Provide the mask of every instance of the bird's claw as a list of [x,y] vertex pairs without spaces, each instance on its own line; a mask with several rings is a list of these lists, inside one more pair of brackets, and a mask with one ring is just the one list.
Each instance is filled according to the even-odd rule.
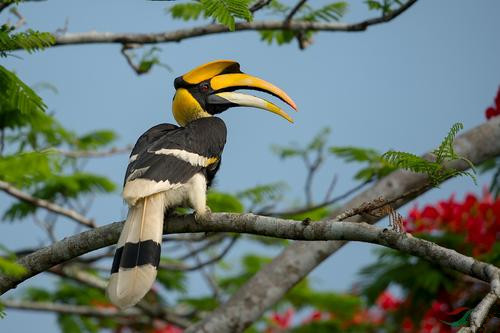
[[194,215],[195,215],[195,220],[198,221],[203,221],[207,220],[207,219],[212,213],[209,207],[206,207],[205,211],[201,212],[200,211],[196,211]]

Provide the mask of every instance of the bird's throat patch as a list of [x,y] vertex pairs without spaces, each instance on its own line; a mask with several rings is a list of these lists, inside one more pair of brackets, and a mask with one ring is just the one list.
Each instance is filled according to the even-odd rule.
[[199,103],[191,94],[186,88],[181,88],[176,91],[173,102],[172,111],[175,119],[180,126],[184,126],[188,123],[196,119],[207,117],[210,117],[211,115],[203,109]]

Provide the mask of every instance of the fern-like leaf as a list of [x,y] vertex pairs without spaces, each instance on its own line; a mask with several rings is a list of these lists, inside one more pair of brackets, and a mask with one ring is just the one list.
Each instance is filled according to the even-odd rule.
[[[464,126],[460,123],[455,123],[452,127],[441,143],[439,147],[432,152],[436,156],[435,161],[429,161],[424,158],[407,152],[391,151],[385,153],[382,157],[391,164],[396,167],[419,173],[427,174],[432,184],[436,186],[444,180],[457,176],[469,176],[476,184],[475,170],[472,162],[456,153],[453,148],[453,141],[457,134]],[[445,167],[445,163],[454,160],[462,160],[469,164],[472,171],[461,171]]]
[[0,65],[0,112],[6,109],[16,108],[19,112],[27,114],[27,113],[39,111],[41,112],[45,111],[46,106],[38,95],[28,86],[23,82],[14,74]]
[[249,0],[200,0],[204,7],[207,15],[214,18],[220,23],[228,27],[233,32],[235,28],[235,18],[241,18],[247,21],[252,21],[252,15],[248,8]]
[[433,153],[436,157],[436,163],[442,163],[446,159],[457,159],[458,157],[454,151],[453,146],[453,142],[458,132],[463,129],[463,123],[455,123],[451,128],[449,132],[443,140],[438,148],[433,151]]
[[55,43],[55,39],[53,35],[47,32],[41,32],[30,29],[24,32],[13,34],[10,33],[10,28],[3,26],[0,29],[0,56],[5,56],[8,54],[6,52],[19,49],[23,49],[31,53],[36,51],[41,50],[54,44]]
[[202,14],[205,19],[207,16],[204,10],[205,6],[199,2],[190,2],[186,3],[176,4],[170,7],[168,10],[174,19],[181,19],[185,21],[192,20],[197,20]]
[[250,0],[202,0],[198,2],[191,2],[183,4],[177,4],[169,8],[168,10],[173,18],[185,20],[195,20],[201,17],[205,18],[212,17],[218,22],[228,27],[233,32],[235,28],[235,19],[240,18],[250,22],[253,18],[252,14],[248,8]]
[[324,22],[338,21],[346,12],[349,5],[345,2],[337,2],[328,4],[318,9],[313,9],[309,6],[304,6],[303,9],[309,12],[300,18],[300,20],[311,21],[326,21]]

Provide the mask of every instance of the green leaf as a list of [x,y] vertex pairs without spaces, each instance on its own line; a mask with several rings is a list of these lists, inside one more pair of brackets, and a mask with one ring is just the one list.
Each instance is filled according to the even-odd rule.
[[[285,218],[290,219],[302,221],[302,220],[309,219],[313,221],[318,221],[330,216],[331,216],[331,210],[326,207],[322,207],[320,208],[312,209],[299,214],[287,215],[284,216]],[[310,222],[313,223],[315,222]]]
[[343,320],[347,320],[351,318],[356,311],[361,307],[362,303],[361,299],[357,296],[326,291],[317,291],[312,289],[309,285],[308,280],[304,280],[299,283],[285,295],[285,300],[291,303],[295,309],[301,309],[310,307],[322,311],[327,311],[334,314],[336,318]]
[[378,296],[391,285],[397,285],[402,289],[406,299],[411,299],[409,311],[415,314],[415,316],[421,318],[425,312],[420,311],[423,308],[428,308],[434,299],[437,292],[441,290],[451,290],[454,286],[457,273],[449,269],[445,269],[421,259],[390,249],[377,249],[378,258],[376,262],[363,268],[360,272],[362,279],[362,294],[367,297],[369,304],[373,304]]
[[[51,201],[56,201],[60,199],[65,200],[72,198],[76,198],[82,195],[99,192],[106,193],[112,192],[117,186],[107,178],[102,176],[83,172],[76,172],[69,175],[55,175],[51,173],[44,179],[40,179],[36,189],[30,194],[35,197]],[[3,217],[6,221],[11,220],[20,219],[36,212],[39,207],[25,202],[16,202],[6,210]]]
[[75,317],[75,316],[70,315],[66,314],[59,314],[57,320],[58,324],[62,332],[67,333],[81,333],[82,331]]
[[110,144],[118,138],[116,132],[109,130],[96,130],[81,136],[77,138],[75,144],[76,148],[85,150],[99,148]]
[[50,178],[52,174],[59,171],[57,158],[46,153],[34,152],[26,153],[3,156],[0,160],[0,179],[19,187],[24,187],[29,186],[36,182],[42,181]]
[[272,152],[279,156],[282,159],[286,159],[291,157],[302,156],[304,155],[304,150],[302,149],[290,146],[286,146],[272,145],[271,148]]
[[269,44],[273,44],[271,43],[275,42],[279,45],[287,44],[293,41],[295,38],[297,34],[296,32],[288,30],[260,30],[259,33],[261,37],[261,40],[266,42]]
[[[467,159],[456,154],[453,148],[453,141],[456,135],[464,126],[460,123],[455,123],[438,148],[433,151],[433,154],[437,157],[435,162],[429,161],[424,158],[407,152],[393,151],[386,152],[382,157],[389,163],[395,167],[405,169],[414,172],[427,174],[431,182],[435,186],[449,178],[457,176],[469,176],[476,184],[475,170],[473,164]],[[462,160],[468,163],[472,170],[472,172],[466,171],[461,171],[450,168],[445,168],[444,163],[458,159]]]
[[452,327],[462,327],[467,325],[471,314],[474,309],[469,309],[471,310],[466,311],[462,317],[458,320],[454,322],[450,322],[442,321],[444,323],[451,326]]
[[362,168],[355,174],[354,178],[358,180],[367,181],[375,178],[379,179],[394,171],[396,168],[386,161],[379,152],[374,149],[348,146],[329,147],[329,151],[336,156],[343,159],[346,163],[356,162],[366,164],[366,167]]
[[272,259],[268,257],[260,256],[253,254],[248,254],[243,257],[241,261],[242,266],[240,272],[233,276],[226,276],[219,279],[219,283],[220,287],[225,289],[228,292],[233,292],[236,290],[249,280],[256,272],[260,270],[262,266],[272,261]]
[[307,5],[307,4],[301,8],[303,11],[307,11],[307,13],[300,17],[299,20],[310,21],[314,22],[319,21],[331,22],[332,21],[337,21],[343,16],[344,16],[347,11],[348,7],[348,2],[337,2],[329,4],[317,9],[314,9]]
[[230,194],[213,191],[210,191],[207,196],[207,203],[210,208],[212,212],[223,212],[244,213],[244,207],[238,198]]
[[178,302],[183,303],[190,305],[199,311],[211,311],[215,309],[219,306],[219,303],[216,298],[209,296],[204,296],[206,297],[190,298],[180,298]]
[[24,266],[20,265],[13,260],[7,259],[9,258],[0,257],[0,272],[5,275],[8,276],[15,277],[19,277],[23,276],[26,272],[26,268]]
[[29,287],[24,290],[24,292],[23,299],[26,300],[42,302],[50,302],[54,300],[52,293],[45,289],[36,287]]
[[192,20],[197,20],[202,14],[204,18],[208,17],[204,10],[204,5],[199,2],[190,2],[188,3],[181,3],[171,6],[168,10],[174,19],[181,19],[185,21]]
[[459,157],[454,151],[453,146],[453,142],[455,138],[459,131],[463,129],[463,123],[455,123],[441,143],[439,147],[432,152],[436,157],[436,162],[441,163],[448,159],[458,159]]
[[200,1],[204,8],[207,16],[212,17],[222,24],[228,27],[230,31],[234,31],[235,27],[235,18],[240,18],[248,21],[252,21],[252,14],[248,8],[249,0],[202,0]]
[[46,107],[41,98],[29,87],[25,84],[14,74],[0,65],[0,118],[4,112],[14,108],[22,114],[27,114],[31,112],[45,112]]
[[27,31],[14,34],[11,33],[11,28],[5,25],[0,27],[0,56],[5,56],[8,54],[6,52],[19,49],[23,49],[30,53],[41,50],[54,44],[55,43],[55,39],[53,35],[47,32],[43,32],[35,31],[29,28]]
[[268,205],[271,203],[281,200],[285,191],[288,189],[288,185],[283,182],[274,182],[276,183],[265,184],[256,186],[237,193],[235,196],[241,200],[247,200],[250,202],[250,206],[253,207],[260,205]]
[[248,8],[250,0],[201,0],[197,2],[191,2],[183,4],[176,4],[169,8],[168,10],[174,19],[181,19],[186,21],[191,20],[196,20],[201,17],[204,18],[212,17],[218,22],[228,27],[233,32],[235,28],[235,19],[240,18],[250,22],[253,18],[252,14]]
[[[166,290],[177,291],[181,293],[187,293],[186,282],[187,282],[185,273],[181,271],[170,271],[163,269],[158,269],[157,281],[164,286]],[[169,262],[169,260],[165,258],[161,258],[163,262]]]

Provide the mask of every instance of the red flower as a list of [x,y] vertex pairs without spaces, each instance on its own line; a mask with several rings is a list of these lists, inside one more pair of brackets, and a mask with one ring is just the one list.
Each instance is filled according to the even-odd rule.
[[304,325],[306,323],[308,323],[310,322],[322,320],[323,316],[322,312],[318,310],[313,310],[310,315],[303,320]]
[[403,221],[405,228],[408,232],[415,232],[419,233],[430,232],[437,230],[446,231],[465,235],[467,243],[473,245],[473,254],[478,255],[489,251],[500,236],[500,198],[495,199],[485,190],[481,199],[473,194],[468,194],[465,198],[463,202],[456,201],[453,195],[449,200],[440,201],[437,205],[427,205],[421,210],[415,205],[408,214],[408,218]]
[[153,332],[156,333],[183,333],[183,330],[175,325],[167,324],[163,326],[154,330]]
[[495,103],[493,107],[488,107],[485,112],[485,115],[488,120],[492,118],[492,117],[499,116],[500,114],[500,87],[499,89],[496,96],[494,101]]
[[485,115],[488,120],[492,118],[497,115],[497,111],[496,109],[492,107],[488,107],[485,112]]
[[388,291],[385,291],[379,295],[375,303],[382,309],[386,311],[392,311],[398,309],[402,302],[402,301],[396,298]]
[[275,324],[280,328],[285,329],[289,328],[291,325],[294,313],[293,309],[289,308],[290,309],[287,309],[285,313],[281,314],[277,313],[272,314],[271,317],[271,321]]

